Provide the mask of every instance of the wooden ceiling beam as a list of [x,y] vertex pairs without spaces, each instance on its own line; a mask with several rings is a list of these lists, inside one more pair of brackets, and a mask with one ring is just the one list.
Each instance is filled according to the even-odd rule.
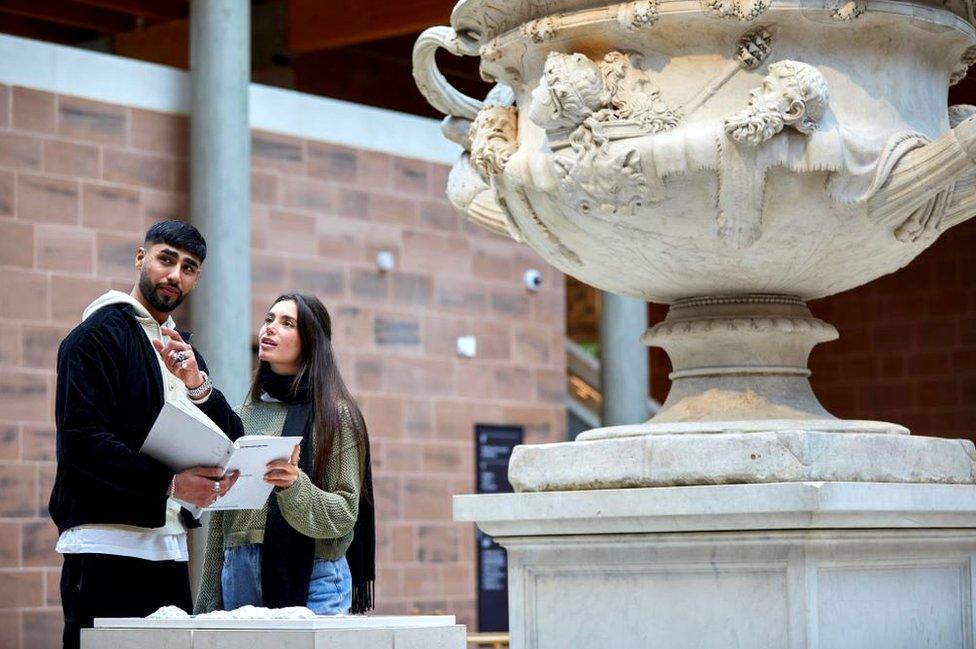
[[0,3],[0,33],[38,40],[63,44],[73,44],[92,40],[98,37],[98,33],[92,31],[79,29],[49,22],[41,21],[10,14],[4,12],[4,6]]
[[345,0],[286,0],[287,13],[286,22],[286,42],[289,50],[297,54],[332,49],[419,32],[429,26],[448,23],[455,0],[401,0],[397,2],[386,0],[360,0],[356,2]]
[[113,11],[124,13],[143,18],[153,22],[162,22],[183,19],[187,18],[189,13],[188,0],[75,0],[76,3]]
[[183,19],[157,24],[144,28],[113,35],[113,52],[118,55],[185,69],[189,69],[189,20]]
[[133,29],[137,26],[137,19],[130,15],[80,4],[64,0],[3,0],[0,7],[5,12],[23,17],[97,32],[101,34],[112,34]]

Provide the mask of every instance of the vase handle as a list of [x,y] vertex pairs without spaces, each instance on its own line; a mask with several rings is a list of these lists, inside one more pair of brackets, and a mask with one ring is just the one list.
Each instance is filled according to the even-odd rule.
[[413,47],[413,74],[417,87],[431,105],[445,115],[474,120],[484,103],[466,95],[453,88],[437,67],[435,56],[437,49],[442,48],[456,56],[477,55],[477,51],[474,46],[461,39],[453,28],[443,26],[427,28],[420,36]]

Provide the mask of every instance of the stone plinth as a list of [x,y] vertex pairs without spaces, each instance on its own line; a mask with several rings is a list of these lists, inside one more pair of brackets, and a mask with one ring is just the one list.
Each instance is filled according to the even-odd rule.
[[[509,467],[509,480],[517,491],[523,492],[740,483],[802,482],[806,481],[971,484],[976,476],[976,452],[971,441],[908,435],[832,431],[881,422],[833,420],[814,422],[775,420],[748,422],[699,422],[653,425],[656,434],[534,445],[516,446]],[[603,430],[618,432],[632,427],[621,426]]]
[[976,486],[946,485],[809,482],[466,496],[455,497],[455,520],[475,522],[508,550],[512,649],[600,648],[631,649],[659,646],[671,649],[860,649],[883,647],[942,649],[973,647],[973,574],[976,556]]
[[81,649],[311,649],[323,647],[333,649],[464,649],[466,641],[465,626],[456,624],[453,616],[350,616],[346,617],[322,617],[312,620],[222,620],[118,618],[95,620],[95,628],[82,631]]

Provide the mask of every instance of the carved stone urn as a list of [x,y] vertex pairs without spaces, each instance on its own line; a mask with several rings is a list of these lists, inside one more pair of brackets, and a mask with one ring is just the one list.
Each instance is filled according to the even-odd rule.
[[[601,289],[671,305],[668,317],[645,333],[644,342],[665,348],[674,363],[673,387],[661,412],[647,423],[587,431],[578,441],[516,448],[508,472],[517,493],[455,496],[454,520],[475,522],[507,549],[512,649],[588,648],[763,649],[973,648],[976,643],[976,451],[970,441],[915,437],[897,423],[839,420],[824,410],[809,387],[807,359],[813,345],[838,337],[834,327],[813,317],[804,302],[857,286],[906,265],[946,230],[976,212],[976,107],[946,107],[947,90],[976,58],[972,1],[835,0],[462,0],[453,11],[452,26],[427,30],[414,47],[414,77],[430,103],[446,114],[444,133],[466,149],[449,176],[448,197],[470,220],[529,244],[555,267]],[[436,69],[434,54],[438,49],[480,57],[482,75],[497,84],[483,102],[458,94]]]
[[[596,446],[522,447],[514,455],[509,475],[518,490],[797,480],[860,480],[970,483],[976,474],[971,443],[914,437],[896,423],[838,420],[820,406],[808,382],[807,356],[815,344],[837,338],[835,327],[812,316],[804,301],[847,290],[903,267],[946,230],[976,213],[976,106],[946,107],[947,90],[976,58],[976,37],[969,3],[890,0],[648,0],[620,3],[595,0],[461,0],[452,12],[452,26],[427,29],[414,47],[414,76],[429,103],[445,113],[444,133],[466,149],[449,176],[448,197],[467,218],[531,246],[558,269],[603,290],[672,305],[666,320],[647,331],[643,342],[665,348],[673,361],[672,389],[661,411],[646,424],[590,430],[579,439],[616,441],[611,457],[669,453],[668,469],[643,464],[637,473],[593,460]],[[434,56],[440,47],[456,55],[479,55],[482,77],[497,84],[483,102],[460,94],[438,72]],[[706,467],[698,459],[705,448],[724,449],[731,443],[741,461]]]

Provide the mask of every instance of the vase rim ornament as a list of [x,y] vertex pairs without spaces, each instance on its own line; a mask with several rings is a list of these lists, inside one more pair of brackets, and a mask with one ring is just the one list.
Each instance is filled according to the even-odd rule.
[[608,18],[618,19],[623,15],[640,14],[643,5],[645,15],[654,15],[653,19],[637,20],[628,24],[633,28],[649,27],[663,15],[704,12],[718,18],[734,18],[741,24],[758,24],[759,19],[770,12],[801,12],[810,20],[822,22],[849,21],[867,12],[878,12],[909,17],[920,24],[929,23],[928,29],[942,27],[972,32],[976,25],[976,3],[972,0],[863,0],[751,0],[748,12],[725,9],[735,3],[718,0],[630,0],[623,2],[602,0],[460,0],[451,13],[451,25],[470,54],[477,53],[479,47],[520,28],[528,23],[557,15],[566,26],[572,23],[574,14],[584,15],[587,21],[598,19],[593,13],[605,12]]

